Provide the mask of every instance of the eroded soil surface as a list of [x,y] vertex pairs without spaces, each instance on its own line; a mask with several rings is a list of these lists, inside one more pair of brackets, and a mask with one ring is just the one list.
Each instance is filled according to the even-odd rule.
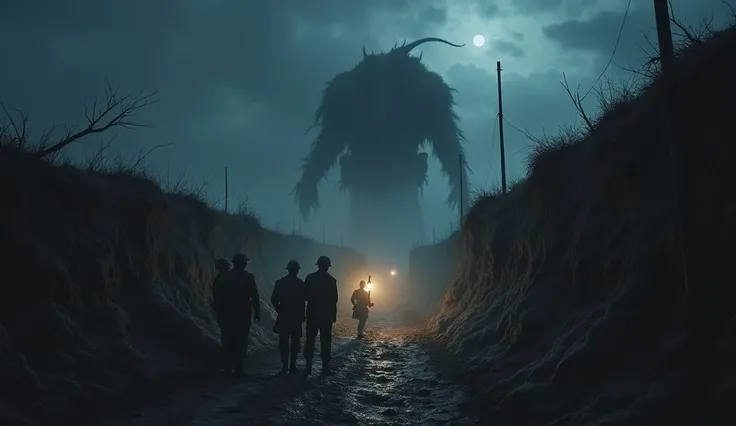
[[[414,329],[386,324],[372,324],[374,330],[368,331],[366,339],[337,338],[333,347],[335,376],[324,378],[318,376],[322,366],[316,359],[313,376],[307,378],[297,375],[273,377],[279,366],[277,353],[266,356],[255,356],[249,359],[249,377],[242,379],[223,378],[189,388],[182,387],[165,396],[119,418],[104,423],[110,426],[215,425],[464,425],[476,424],[476,419],[467,417],[459,409],[466,396],[461,388],[441,378]],[[303,360],[298,365],[303,368]]]

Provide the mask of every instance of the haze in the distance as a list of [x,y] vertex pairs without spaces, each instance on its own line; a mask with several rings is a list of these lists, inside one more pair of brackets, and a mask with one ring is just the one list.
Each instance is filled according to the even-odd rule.
[[[85,0],[14,2],[3,0],[0,9],[0,48],[4,64],[0,84],[0,101],[31,114],[32,123],[40,128],[53,122],[82,121],[84,98],[103,91],[105,78],[129,91],[157,90],[160,101],[140,117],[155,128],[121,133],[113,144],[127,157],[156,144],[175,143],[150,155],[146,163],[165,179],[175,180],[184,170],[193,185],[209,179],[208,192],[213,202],[220,202],[224,191],[223,167],[229,167],[231,206],[246,198],[267,226],[289,232],[293,226],[321,241],[324,227],[327,241],[339,244],[347,226],[347,197],[338,190],[339,171],[334,169],[320,189],[321,207],[317,216],[302,224],[290,192],[300,175],[299,167],[311,144],[314,133],[306,134],[326,81],[360,61],[363,45],[370,51],[389,50],[395,43],[431,35],[467,45],[462,50],[439,44],[427,44],[416,50],[430,69],[440,73],[457,92],[458,111],[466,138],[472,188],[486,188],[499,183],[495,61],[503,61],[504,111],[509,124],[534,134],[555,132],[561,124],[576,124],[576,113],[559,82],[564,71],[572,84],[587,90],[610,59],[627,2],[614,0],[475,0],[426,2],[386,0],[344,2],[328,0],[265,2],[178,0],[112,2]],[[633,0],[614,59],[606,74],[613,79],[634,77],[620,68],[638,68],[652,51],[643,34],[656,41],[651,1]],[[446,206],[447,188],[435,159],[430,164],[429,185],[423,190],[426,241],[448,234],[458,216]],[[672,0],[675,14],[695,24],[714,13],[716,26],[728,20],[728,9],[721,0]],[[523,177],[530,140],[506,124],[507,168],[510,181]],[[98,139],[75,147],[69,152],[78,158],[95,151],[103,141]],[[472,41],[477,34],[485,37],[485,44],[478,48]]]

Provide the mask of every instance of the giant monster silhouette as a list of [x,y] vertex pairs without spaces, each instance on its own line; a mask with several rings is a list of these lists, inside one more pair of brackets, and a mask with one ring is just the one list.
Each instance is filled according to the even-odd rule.
[[454,111],[453,91],[438,74],[429,71],[418,56],[410,55],[411,50],[426,42],[440,42],[456,47],[463,47],[432,36],[399,46],[387,52],[367,54],[363,49],[363,58],[353,69],[339,74],[326,84],[320,107],[316,110],[312,128],[320,126],[321,130],[303,164],[301,178],[294,188],[294,195],[304,218],[319,206],[318,185],[340,157],[341,174],[340,187],[350,193],[350,219],[348,240],[366,253],[400,253],[419,241],[423,234],[423,224],[418,198],[427,176],[427,154],[418,152],[421,147],[429,144],[441,164],[442,172],[449,178],[450,192],[447,202],[454,208],[458,206],[461,192],[466,192],[466,185],[461,185],[461,169],[465,179],[468,170],[462,145],[464,138],[458,127],[458,118]]

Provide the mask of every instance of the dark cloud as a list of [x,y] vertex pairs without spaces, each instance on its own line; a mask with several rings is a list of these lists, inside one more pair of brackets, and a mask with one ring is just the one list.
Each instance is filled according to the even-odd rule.
[[422,10],[418,18],[429,26],[439,26],[444,24],[447,19],[447,14],[446,9],[436,6],[432,6]]
[[506,40],[501,40],[493,42],[493,48],[497,51],[508,54],[509,56],[517,58],[524,57],[525,53],[524,49],[518,44],[514,42]]
[[[553,134],[564,124],[575,125],[575,110],[560,84],[563,75],[556,69],[541,73],[534,73],[528,76],[507,72],[503,72],[503,104],[505,119],[505,138],[509,176],[523,176],[525,172],[525,160],[530,142],[523,132],[538,136],[544,133]],[[459,113],[464,117],[463,126],[468,142],[467,148],[471,157],[478,158],[488,158],[487,167],[483,165],[474,168],[471,182],[474,187],[483,187],[498,181],[498,124],[495,119],[498,111],[497,77],[495,69],[484,69],[476,65],[468,64],[454,65],[447,73],[447,81],[457,92],[456,98]]]
[[512,6],[515,11],[522,14],[535,14],[552,13],[560,11],[564,12],[568,16],[577,16],[585,10],[597,4],[601,0],[512,0]]
[[547,12],[551,11],[556,10],[562,6],[564,0],[513,0],[513,4],[515,9],[523,13],[534,13]]
[[[154,129],[121,133],[114,144],[126,156],[163,142],[175,142],[171,147],[153,152],[147,162],[159,170],[171,170],[172,178],[185,168],[195,184],[204,176],[211,177],[211,194],[222,194],[222,167],[229,167],[231,198],[247,195],[271,226],[277,221],[290,230],[295,208],[289,192],[299,176],[299,167],[310,146],[312,135],[305,135],[320,99],[324,82],[360,61],[363,45],[369,50],[387,50],[395,42],[426,36],[444,36],[436,30],[449,19],[441,3],[410,0],[337,1],[321,0],[244,1],[240,0],[131,0],[113,3],[90,0],[39,0],[30,2],[4,2],[0,16],[0,48],[4,61],[0,84],[0,99],[31,114],[32,123],[39,127],[55,121],[80,120],[85,96],[101,92],[106,78],[128,90],[157,90],[160,102],[142,113],[141,119],[154,125]],[[525,77],[504,73],[505,115],[512,124],[535,133],[554,132],[559,124],[575,122],[574,112],[559,84],[560,72],[554,70]],[[458,91],[457,99],[472,158],[493,155],[496,102],[495,70],[457,64],[448,73],[448,82]],[[565,49],[596,53],[603,57],[611,50],[618,24],[615,15],[594,17],[591,21],[568,21],[546,28],[544,33]],[[322,222],[328,220],[342,227],[347,209],[346,198],[337,191],[335,170],[322,187],[320,217],[303,228],[314,235],[322,234]],[[592,4],[592,0],[518,0],[517,11],[563,13],[566,6]],[[523,147],[529,145],[523,134],[506,127],[509,174],[523,173]],[[496,1],[463,0],[484,18],[501,14]],[[513,57],[524,37],[521,31],[495,47]],[[439,172],[429,178],[441,191],[424,191],[440,207],[446,196]],[[498,170],[475,168],[474,185],[486,183],[485,176]],[[645,27],[652,21],[634,16],[631,21]],[[84,145],[73,147],[72,154],[83,155]],[[434,57],[428,44],[424,57]],[[690,2],[716,4],[719,0]],[[636,36],[641,31],[627,27]]]
[[475,9],[480,16],[484,18],[491,18],[499,15],[500,9],[495,0],[477,0]]
[[[603,56],[606,61],[613,51],[624,17],[624,8],[627,2],[620,2],[622,10],[618,12],[605,11],[601,12],[586,20],[573,19],[543,27],[543,34],[565,49],[590,52]],[[653,50],[650,41],[656,46],[656,36],[652,2],[633,2],[625,21],[615,58],[616,62],[626,66],[644,61]],[[678,19],[687,20],[697,26],[704,16],[714,15],[714,22],[717,26],[725,23],[726,14],[722,13],[727,9],[722,0],[700,0],[696,2],[688,0],[671,0],[675,15]]]
[[524,34],[525,33],[521,32],[510,31],[509,33],[510,37],[514,39],[515,41],[520,42],[524,40]]
[[[299,174],[298,168],[312,141],[305,133],[320,99],[323,83],[360,60],[362,47],[384,51],[387,47],[368,35],[377,18],[394,27],[399,36],[409,38],[425,34],[446,20],[443,8],[409,0],[376,0],[369,2],[345,2],[326,0],[285,0],[280,2],[145,0],[130,0],[121,4],[86,0],[45,1],[4,3],[0,20],[0,46],[5,62],[0,84],[2,101],[30,113],[34,123],[39,126],[58,120],[80,120],[85,95],[92,95],[104,87],[105,78],[122,85],[124,90],[158,90],[159,103],[143,112],[142,119],[154,125],[153,130],[120,133],[115,145],[128,157],[146,147],[172,140],[174,146],[151,154],[149,163],[159,169],[186,170],[196,184],[201,176],[214,177],[210,187],[214,193],[221,193],[221,169],[228,164],[234,196],[248,194],[265,216],[275,211],[293,211],[293,203],[289,193]],[[71,152],[81,156],[85,147],[74,147]]]

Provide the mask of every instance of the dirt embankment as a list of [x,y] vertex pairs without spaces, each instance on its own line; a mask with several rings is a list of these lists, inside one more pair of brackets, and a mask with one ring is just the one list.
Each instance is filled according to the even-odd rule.
[[411,296],[408,302],[412,312],[419,316],[428,318],[433,315],[439,310],[441,299],[457,276],[461,265],[461,254],[462,242],[457,232],[441,242],[428,246],[419,247],[411,251],[409,261],[409,285]]
[[[736,29],[731,28],[680,52],[673,91],[667,91],[659,77],[633,96],[609,102],[592,130],[578,137],[563,136],[540,144],[530,158],[529,176],[505,195],[480,198],[468,214],[462,230],[462,270],[443,299],[441,312],[431,320],[431,330],[459,358],[490,422],[495,425],[628,425],[678,424],[703,394],[713,419],[697,421],[691,424],[735,424],[736,376],[733,361],[736,351],[736,305],[732,296],[734,243],[736,236],[736,194],[733,189],[736,140],[733,126],[736,92]],[[660,113],[674,104],[676,133],[686,144],[680,184],[689,194],[683,201],[686,214],[686,235],[691,235],[688,263],[690,294],[683,278],[682,258],[678,243],[678,220],[667,140],[667,122]],[[693,317],[688,318],[688,297],[696,303]],[[692,356],[688,356],[688,341],[694,342]],[[707,376],[710,367],[716,375]]]
[[247,215],[231,215],[215,211],[191,195],[164,193],[155,183],[134,174],[92,172],[65,165],[51,165],[7,148],[0,151],[0,252],[0,424],[26,424],[61,419],[70,414],[85,411],[102,400],[116,398],[142,385],[150,386],[198,366],[216,366],[219,336],[210,307],[210,289],[216,257],[231,257],[234,252],[245,252],[251,259],[250,270],[255,274],[261,291],[262,321],[253,332],[252,349],[273,343],[272,312],[268,301],[274,280],[283,275],[286,262],[292,258],[299,259],[307,272],[321,253],[332,257],[338,279],[352,268],[364,267],[364,257],[347,249],[321,245],[302,237],[287,236],[263,229],[255,219]]

